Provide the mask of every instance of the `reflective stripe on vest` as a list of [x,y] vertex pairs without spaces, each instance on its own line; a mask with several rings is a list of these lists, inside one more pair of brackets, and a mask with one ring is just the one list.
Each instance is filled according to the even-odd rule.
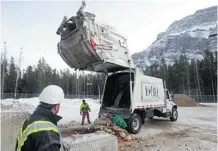
[[60,150],[63,151],[63,146],[60,133],[58,127],[52,123],[47,121],[36,121],[32,123],[33,124],[28,125],[24,131],[22,131],[23,123],[22,125],[19,132],[18,136],[17,140],[18,138],[18,144],[17,151],[21,151],[21,149],[27,139],[27,137],[31,134],[42,131],[53,131],[59,133],[60,136],[61,146]]

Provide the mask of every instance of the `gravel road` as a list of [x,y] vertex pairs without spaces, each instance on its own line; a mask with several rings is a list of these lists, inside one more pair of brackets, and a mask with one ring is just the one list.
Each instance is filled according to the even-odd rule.
[[145,124],[142,127],[141,131],[137,134],[138,140],[131,142],[124,142],[120,143],[121,151],[181,151],[217,151],[217,106],[209,106],[205,105],[200,107],[180,107],[178,110],[179,114],[179,118],[176,122],[172,122],[167,119],[154,118],[153,120],[147,120]]

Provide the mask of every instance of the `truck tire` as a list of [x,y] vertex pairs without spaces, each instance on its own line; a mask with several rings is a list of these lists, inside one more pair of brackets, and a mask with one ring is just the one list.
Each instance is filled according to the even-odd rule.
[[170,118],[171,121],[176,121],[178,117],[178,112],[176,108],[173,108],[172,111],[172,116]]
[[140,114],[134,113],[130,119],[128,119],[127,124],[128,127],[127,128],[130,133],[136,134],[140,131],[141,127],[142,120],[140,116],[138,115]]

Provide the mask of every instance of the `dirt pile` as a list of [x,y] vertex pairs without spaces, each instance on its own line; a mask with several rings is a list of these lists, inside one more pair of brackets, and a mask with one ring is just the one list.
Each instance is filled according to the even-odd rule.
[[196,100],[184,94],[175,94],[174,96],[174,100],[177,105],[177,106],[182,107],[194,107],[198,106],[198,104]]

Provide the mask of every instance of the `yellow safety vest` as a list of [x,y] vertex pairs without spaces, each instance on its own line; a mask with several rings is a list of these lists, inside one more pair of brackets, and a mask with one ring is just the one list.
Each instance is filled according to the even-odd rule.
[[83,104],[83,102],[80,106],[80,111],[87,110],[88,110],[89,105],[87,103]]
[[27,126],[25,130],[21,129],[23,128],[23,123],[19,131],[19,133],[17,139],[18,140],[17,151],[21,151],[21,149],[27,139],[28,136],[34,133],[42,131],[53,131],[59,133],[60,135],[61,146],[60,151],[64,151],[63,146],[61,135],[61,134],[58,127],[51,122],[47,121],[36,121],[31,124]]

